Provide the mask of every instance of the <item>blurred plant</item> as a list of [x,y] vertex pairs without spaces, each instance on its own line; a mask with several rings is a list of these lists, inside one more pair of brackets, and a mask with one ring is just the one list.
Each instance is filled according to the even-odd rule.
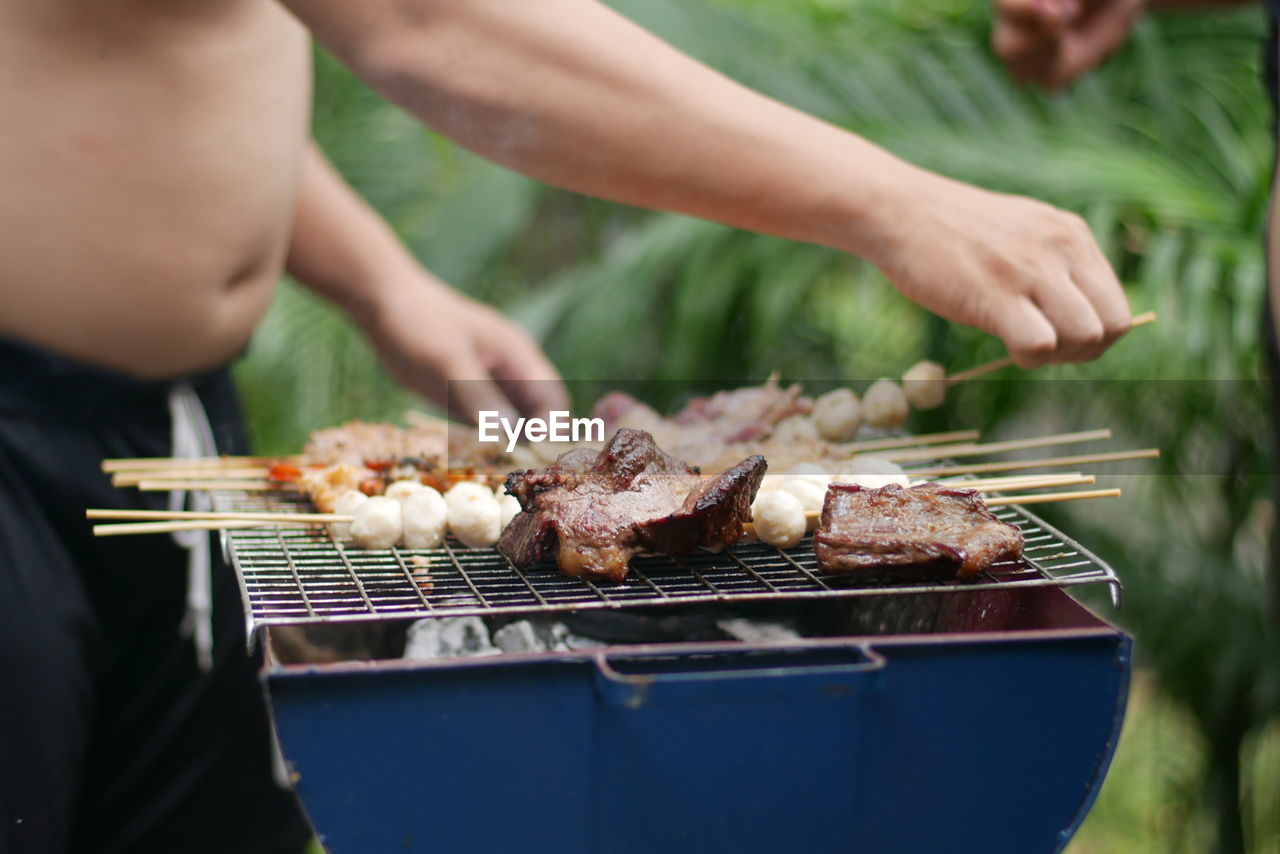
[[[1121,616],[1167,692],[1191,712],[1206,746],[1205,779],[1220,851],[1244,851],[1248,837],[1275,836],[1275,810],[1257,810],[1271,825],[1243,821],[1241,807],[1276,799],[1276,779],[1258,775],[1242,795],[1241,750],[1280,706],[1280,639],[1265,612],[1265,545],[1271,525],[1269,431],[1258,377],[1263,225],[1272,148],[1256,61],[1262,25],[1257,10],[1145,21],[1128,49],[1065,96],[1049,99],[1012,88],[985,47],[988,23],[984,0],[618,0],[620,10],[736,79],[871,138],[913,161],[960,179],[1053,202],[1085,215],[1128,286],[1134,310],[1157,309],[1161,322],[1124,339],[1098,365],[1041,370],[1034,386],[1009,381],[973,383],[942,411],[918,420],[920,429],[950,424],[1023,434],[1047,420],[1071,418],[1165,450],[1160,477],[1130,478],[1124,506],[1072,511],[1066,525],[1118,565],[1130,592]],[[315,134],[340,169],[386,216],[428,265],[466,291],[500,304],[539,335],[567,377],[577,380],[580,406],[604,388],[636,379],[662,379],[669,393],[761,378],[772,369],[812,384],[893,376],[926,354],[956,370],[1003,354],[998,340],[930,318],[896,294],[873,268],[829,250],[787,243],[674,216],[650,214],[547,189],[459,151],[372,95],[324,55],[318,55]],[[293,287],[285,287],[239,373],[262,450],[292,451],[312,428],[350,417],[396,417],[410,401],[378,369],[365,344],[337,313]],[[1068,381],[1086,377],[1127,381],[1085,385]]]

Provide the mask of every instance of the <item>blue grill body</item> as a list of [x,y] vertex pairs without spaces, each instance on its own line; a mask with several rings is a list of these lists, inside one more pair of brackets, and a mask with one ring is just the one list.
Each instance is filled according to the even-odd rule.
[[928,633],[852,634],[778,646],[721,643],[611,647],[596,653],[554,653],[439,662],[275,666],[265,674],[280,741],[309,815],[331,854],[525,851],[564,854],[823,852],[1029,854],[1061,850],[1090,807],[1109,765],[1122,722],[1130,670],[1130,640],[1055,587],[943,595]]

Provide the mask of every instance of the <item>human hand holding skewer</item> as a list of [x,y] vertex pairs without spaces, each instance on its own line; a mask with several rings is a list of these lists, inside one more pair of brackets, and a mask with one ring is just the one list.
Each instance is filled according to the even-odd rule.
[[[867,388],[860,399],[849,388],[838,388],[819,397],[815,402],[813,418],[818,434],[828,441],[843,442],[853,436],[862,422],[877,429],[890,430],[898,428],[906,421],[912,409],[922,411],[940,407],[945,400],[948,388],[960,382],[1017,364],[1012,356],[1008,356],[948,376],[943,365],[924,359],[904,372],[900,383],[886,377],[879,378]],[[1130,329],[1156,321],[1155,312],[1145,312],[1131,318]]]
[[[1014,365],[1015,361],[1012,357],[1008,356],[947,376],[945,382],[948,387],[979,376]],[[1130,323],[1130,329],[1156,322],[1157,316],[1153,310],[1133,316]]]

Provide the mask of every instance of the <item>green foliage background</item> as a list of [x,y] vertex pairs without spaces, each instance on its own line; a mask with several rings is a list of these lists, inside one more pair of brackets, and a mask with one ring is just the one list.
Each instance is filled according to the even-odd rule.
[[[735,79],[870,138],[909,160],[963,180],[1047,200],[1084,214],[1124,280],[1135,310],[1157,309],[1161,322],[1125,338],[1100,363],[1038,371],[1033,382],[972,383],[940,413],[914,423],[920,429],[976,426],[994,435],[1104,425],[1115,428],[1118,446],[1158,445],[1166,452],[1158,467],[1119,469],[1108,479],[1126,487],[1124,506],[1065,510],[1054,517],[1116,565],[1127,583],[1127,605],[1113,618],[1135,634],[1139,659],[1155,677],[1136,708],[1103,798],[1075,844],[1080,851],[1280,851],[1280,729],[1280,638],[1266,608],[1266,544],[1272,528],[1271,449],[1260,370],[1259,328],[1264,279],[1262,240],[1271,164],[1270,114],[1259,79],[1261,11],[1172,16],[1143,21],[1126,51],[1064,96],[1049,98],[1012,88],[986,46],[990,12],[982,0],[618,0],[619,10]],[[585,406],[599,390],[634,379],[664,380],[665,395],[760,379],[773,369],[811,385],[895,375],[924,355],[958,369],[1004,354],[998,340],[940,322],[898,296],[873,267],[831,251],[748,234],[686,218],[633,210],[546,188],[463,153],[371,94],[330,59],[318,54],[314,134],[344,175],[382,212],[428,267],[469,293],[498,304],[539,336]],[[286,283],[239,373],[260,449],[294,451],[311,429],[352,417],[396,419],[413,401],[381,372],[361,336],[330,307]]]

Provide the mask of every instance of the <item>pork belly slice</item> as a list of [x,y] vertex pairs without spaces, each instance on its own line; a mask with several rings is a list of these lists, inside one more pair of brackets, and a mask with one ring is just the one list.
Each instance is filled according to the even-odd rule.
[[828,573],[843,573],[873,570],[888,567],[914,567],[925,570],[927,575],[951,575],[963,579],[972,577],[1001,559],[1016,559],[1022,556],[1023,540],[1020,530],[995,518],[976,491],[928,483],[908,488],[893,484],[875,490],[838,482],[827,489],[820,525],[813,538],[819,568]]
[[767,468],[763,457],[754,455],[710,479],[700,478],[698,470],[662,452],[647,432],[621,428],[599,453],[586,449],[571,450],[546,469],[513,472],[506,479],[506,490],[520,501],[522,509],[503,532],[497,548],[518,567],[524,570],[551,556],[565,574],[620,582],[628,572],[630,558],[639,553],[660,553],[678,557],[701,547],[717,549],[740,540],[750,516],[750,506]]

